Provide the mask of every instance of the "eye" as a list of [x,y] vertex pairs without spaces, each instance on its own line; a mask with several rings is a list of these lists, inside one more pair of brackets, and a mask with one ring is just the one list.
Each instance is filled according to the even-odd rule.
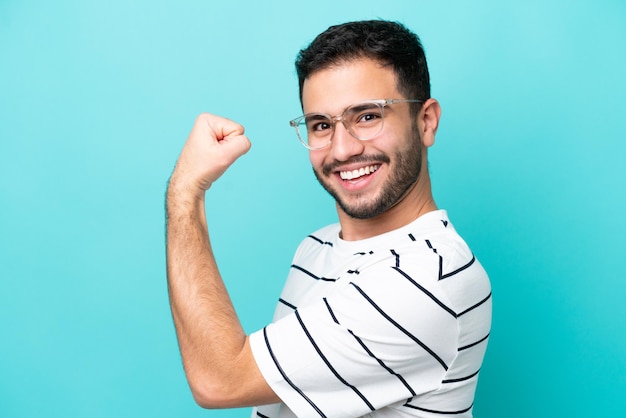
[[307,131],[311,132],[315,132],[317,134],[324,133],[332,129],[332,125],[327,117],[320,115],[313,115],[306,118],[305,122],[307,129]]
[[358,123],[370,123],[378,121],[382,116],[381,116],[379,112],[370,112],[368,113],[364,113],[360,115],[359,116],[356,121]]
[[364,103],[362,104],[354,105],[346,111],[346,115],[353,125],[361,126],[365,127],[370,125],[374,125],[382,120],[382,108],[376,104],[370,103]]
[[330,124],[327,122],[314,122],[312,123],[307,123],[307,129],[310,131],[316,131],[314,132],[325,131],[326,129],[330,129]]
[[328,123],[324,122],[319,122],[321,123],[317,123],[312,126],[312,130],[317,131],[321,131],[325,130],[330,129],[330,125]]

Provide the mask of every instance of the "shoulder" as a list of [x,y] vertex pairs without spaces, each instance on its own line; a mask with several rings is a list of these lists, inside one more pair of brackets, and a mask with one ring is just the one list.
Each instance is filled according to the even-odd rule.
[[442,267],[447,267],[451,269],[467,264],[470,260],[474,259],[474,255],[464,239],[459,235],[451,221],[449,219],[445,210],[440,210],[427,214],[423,219],[419,219],[415,222],[407,226],[407,232],[413,242],[413,245],[405,245],[401,250],[406,253],[419,253],[432,255],[442,263]]
[[338,237],[341,229],[339,223],[334,223],[321,228],[310,234],[303,240],[303,243],[309,240],[317,241],[323,244],[334,243]]
[[340,230],[339,224],[330,224],[308,235],[301,241],[296,250],[294,258],[297,258],[312,251],[315,252],[332,249],[336,244],[337,238],[339,234]]
[[369,261],[361,267],[359,281],[362,281],[375,292],[385,293],[391,291],[396,295],[401,294],[396,287],[403,288],[407,286],[421,291],[433,298],[450,305],[456,310],[461,309],[470,301],[476,302],[490,294],[490,285],[488,276],[472,251],[447,218],[445,211],[437,211],[429,214],[423,219],[418,219],[385,239],[384,246],[379,248]]

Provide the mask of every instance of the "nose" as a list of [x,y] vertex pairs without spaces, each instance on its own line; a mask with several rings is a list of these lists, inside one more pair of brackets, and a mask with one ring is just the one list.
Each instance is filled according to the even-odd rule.
[[331,149],[331,156],[338,161],[346,161],[353,156],[362,154],[364,150],[364,142],[354,137],[347,129],[342,119],[341,123],[335,122],[334,130],[330,145]]

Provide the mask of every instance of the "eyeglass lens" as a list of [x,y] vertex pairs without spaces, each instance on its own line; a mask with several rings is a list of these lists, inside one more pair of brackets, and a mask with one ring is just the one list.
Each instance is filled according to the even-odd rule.
[[376,103],[364,103],[351,106],[346,109],[341,116],[331,118],[330,116],[323,114],[314,114],[306,115],[300,123],[306,125],[298,127],[298,133],[302,140],[310,146],[314,148],[326,146],[330,142],[336,123],[341,121],[350,134],[356,138],[362,140],[366,140],[374,138],[382,129],[383,123],[383,105]]

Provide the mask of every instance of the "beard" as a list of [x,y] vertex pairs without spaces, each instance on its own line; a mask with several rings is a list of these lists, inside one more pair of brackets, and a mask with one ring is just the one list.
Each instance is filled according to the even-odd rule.
[[[356,194],[348,201],[342,198],[339,192],[326,182],[324,176],[329,176],[340,163],[330,163],[323,166],[321,175],[314,169],[314,174],[321,185],[335,200],[338,205],[348,216],[358,219],[371,219],[384,213],[401,201],[407,192],[418,180],[422,162],[422,155],[421,138],[415,126],[412,130],[412,139],[406,149],[396,151],[393,157],[394,165],[390,165],[391,171],[387,179],[373,198],[367,198],[361,194]],[[369,156],[357,156],[341,163],[358,163],[381,162],[390,164],[391,158],[385,154],[380,154]]]

